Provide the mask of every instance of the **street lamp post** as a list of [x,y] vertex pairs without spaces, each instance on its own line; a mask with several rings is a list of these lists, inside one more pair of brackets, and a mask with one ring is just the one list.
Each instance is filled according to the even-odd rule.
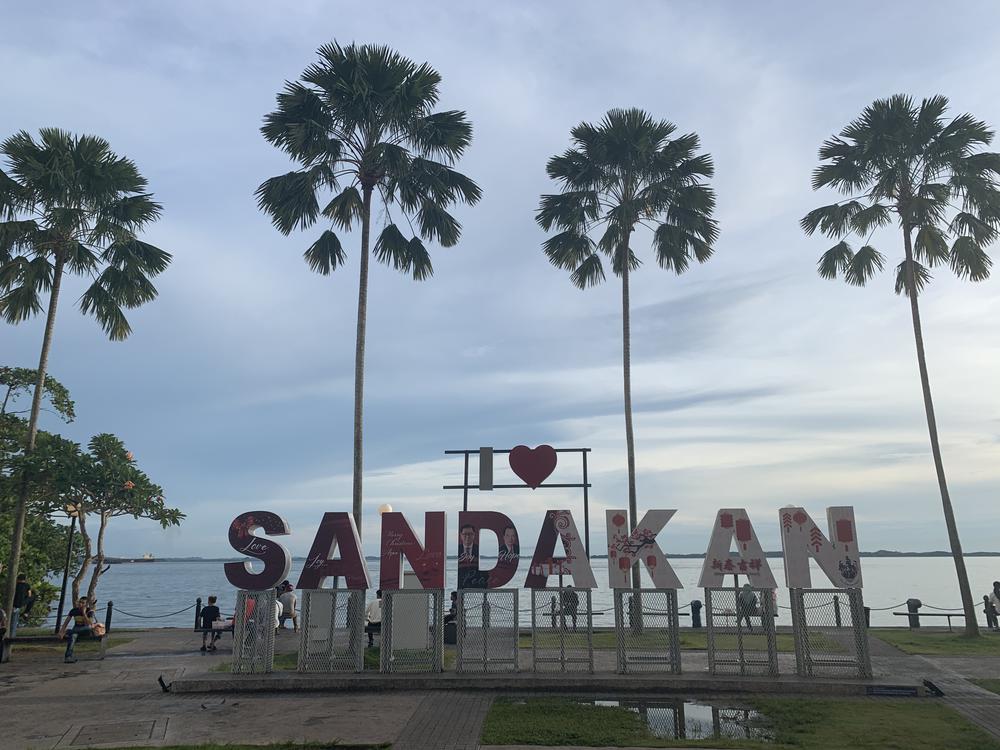
[[71,519],[71,523],[68,538],[65,564],[60,596],[54,630],[55,635],[59,633],[65,601],[69,570],[72,554],[72,548],[77,518],[79,514],[79,507],[70,503],[65,506],[65,511]]

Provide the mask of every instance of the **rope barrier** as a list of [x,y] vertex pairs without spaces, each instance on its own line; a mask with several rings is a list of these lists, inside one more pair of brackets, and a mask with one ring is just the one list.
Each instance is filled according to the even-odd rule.
[[127,616],[142,619],[160,619],[177,615],[195,608],[196,604],[194,604],[178,611],[160,615],[140,615],[127,612],[116,607],[113,607],[113,610],[118,613]]

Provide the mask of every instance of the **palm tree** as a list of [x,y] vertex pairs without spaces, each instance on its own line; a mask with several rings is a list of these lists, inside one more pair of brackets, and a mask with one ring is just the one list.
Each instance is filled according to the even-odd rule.
[[[157,292],[150,279],[165,270],[172,258],[167,252],[137,239],[136,233],[159,217],[161,208],[146,191],[147,183],[132,161],[113,153],[107,141],[91,135],[75,136],[56,128],[41,129],[38,141],[24,130],[0,143],[0,153],[7,163],[0,171],[0,316],[9,323],[16,324],[45,311],[46,319],[26,438],[25,456],[34,449],[61,284],[66,273],[93,277],[78,303],[85,315],[93,315],[112,340],[122,340],[132,332],[123,310],[135,308],[156,298]],[[23,537],[30,482],[25,474],[20,486],[8,570],[5,610],[10,617]],[[41,294],[48,292],[47,305],[43,305]]]
[[[543,230],[560,230],[545,241],[543,249],[553,265],[571,272],[571,281],[581,289],[601,283],[605,277],[600,254],[609,257],[613,273],[621,277],[622,299],[624,404],[627,452],[630,528],[637,524],[635,467],[630,374],[630,321],[629,276],[641,264],[629,245],[634,231],[649,230],[658,265],[679,275],[695,260],[703,263],[711,257],[719,229],[712,215],[715,205],[714,191],[703,181],[715,172],[710,155],[698,155],[699,137],[693,133],[671,138],[676,126],[638,109],[612,109],[598,125],[583,123],[571,130],[572,148],[548,161],[547,174],[560,185],[561,193],[542,196],[536,218]],[[633,569],[633,586],[639,587],[638,568]],[[590,233],[601,232],[596,240]]]
[[[904,255],[895,272],[895,293],[908,296],[929,435],[949,540],[957,572],[968,635],[979,633],[960,540],[944,471],[928,374],[917,297],[931,279],[930,268],[947,264],[959,278],[980,282],[989,276],[991,261],[984,248],[996,239],[1000,222],[1000,154],[981,150],[992,142],[994,133],[983,123],[967,113],[946,121],[947,99],[940,95],[923,100],[918,107],[909,96],[897,95],[874,102],[838,135],[827,140],[818,151],[821,164],[813,173],[813,189],[831,186],[847,198],[808,213],[800,223],[809,236],[817,230],[839,241],[819,259],[818,271],[826,279],[841,277],[849,284],[863,286],[885,267],[885,257],[871,245],[874,232],[895,223],[902,235]],[[856,234],[863,244],[855,251],[846,240]]]
[[[451,168],[471,142],[472,130],[464,111],[434,111],[441,76],[426,63],[418,65],[385,46],[330,44],[318,49],[319,60],[304,71],[300,81],[288,82],[277,98],[277,110],[266,116],[261,132],[267,140],[293,158],[301,168],[265,181],[256,191],[259,206],[283,234],[311,227],[322,216],[329,224],[303,255],[312,270],[326,276],[347,260],[334,226],[347,232],[360,222],[361,243],[355,362],[353,470],[353,515],[360,531],[362,506],[364,364],[371,223],[374,198],[383,209],[384,221],[374,247],[375,259],[421,281],[433,273],[430,256],[422,240],[435,240],[446,248],[457,244],[462,227],[446,209],[457,202],[476,204],[482,193],[474,181]],[[324,189],[334,192],[333,198],[320,210],[319,195]]]

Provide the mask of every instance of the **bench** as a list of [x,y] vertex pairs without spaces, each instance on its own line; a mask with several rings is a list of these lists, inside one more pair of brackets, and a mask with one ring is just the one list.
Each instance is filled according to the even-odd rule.
[[[11,646],[15,644],[55,644],[64,643],[66,639],[57,635],[39,635],[7,637],[4,630],[0,650],[0,662],[10,662]],[[88,641],[98,641],[100,644],[99,659],[104,660],[107,644],[107,635],[89,635],[77,637],[77,643]]]
[[[951,617],[959,617],[964,618],[965,614],[960,612],[952,613],[926,613],[904,612],[893,612],[892,614],[895,616],[916,617],[919,624],[919,618],[924,617],[943,617],[947,618],[948,628],[948,632],[954,632],[952,626]],[[913,626],[912,625],[908,627],[912,630]]]

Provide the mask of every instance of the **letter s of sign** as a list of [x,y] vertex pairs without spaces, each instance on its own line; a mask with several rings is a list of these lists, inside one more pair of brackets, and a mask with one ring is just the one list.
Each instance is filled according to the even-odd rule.
[[249,562],[231,562],[224,565],[225,574],[230,584],[240,589],[255,591],[261,591],[273,588],[288,577],[291,565],[291,558],[286,548],[278,542],[253,534],[258,527],[271,536],[289,535],[290,530],[286,521],[276,514],[266,511],[245,512],[234,519],[229,529],[229,541],[234,550],[244,556],[257,559],[263,562],[263,570],[258,573],[251,571]]

